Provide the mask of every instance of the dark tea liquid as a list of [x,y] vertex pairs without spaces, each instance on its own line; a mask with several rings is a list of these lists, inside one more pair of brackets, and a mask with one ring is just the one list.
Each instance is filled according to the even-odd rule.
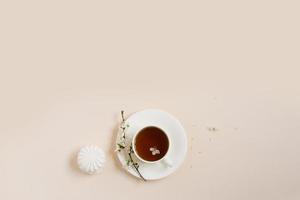
[[138,155],[143,159],[147,161],[156,161],[164,157],[168,150],[169,146],[169,142],[168,138],[164,132],[160,129],[155,127],[146,127],[140,131],[136,137],[135,142],[135,148]]

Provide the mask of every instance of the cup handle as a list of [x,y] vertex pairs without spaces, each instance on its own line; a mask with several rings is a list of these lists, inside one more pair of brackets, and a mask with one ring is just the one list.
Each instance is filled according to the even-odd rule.
[[164,162],[162,163],[166,165],[166,166],[171,168],[173,165],[171,160],[167,157],[165,157],[162,161]]

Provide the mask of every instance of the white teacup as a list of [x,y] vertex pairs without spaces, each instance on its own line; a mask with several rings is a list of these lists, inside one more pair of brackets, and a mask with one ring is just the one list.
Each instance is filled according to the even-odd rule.
[[137,132],[133,138],[132,143],[134,153],[138,159],[146,163],[150,163],[151,164],[155,163],[162,162],[168,167],[172,167],[172,163],[171,161],[168,157],[168,155],[170,151],[171,141],[166,131],[165,131],[158,127],[154,126],[146,126],[148,127],[144,127],[137,131]]

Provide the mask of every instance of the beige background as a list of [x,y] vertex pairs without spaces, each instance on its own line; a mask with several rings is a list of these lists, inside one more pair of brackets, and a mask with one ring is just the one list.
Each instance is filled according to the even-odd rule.
[[[258,199],[265,200],[295,200],[300,198],[300,79],[300,54],[299,3],[295,1],[152,1],[36,1],[2,1],[0,3],[0,199],[4,200],[103,199],[132,199],[159,200],[163,199],[248,200]],[[138,181],[120,169],[112,153],[113,140],[121,109],[125,109],[128,114],[146,108],[159,108],[170,112],[181,120],[188,133],[189,149],[185,162],[177,172],[164,180],[145,183]],[[101,146],[107,154],[107,162],[103,173],[95,176],[87,176],[79,172],[74,165],[74,157],[80,146],[92,143]],[[209,131],[207,127],[216,127],[218,131]]]

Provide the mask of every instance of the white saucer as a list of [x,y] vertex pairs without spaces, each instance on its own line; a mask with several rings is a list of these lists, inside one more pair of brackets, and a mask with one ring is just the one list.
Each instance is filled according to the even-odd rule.
[[[148,126],[156,126],[161,128],[168,133],[171,145],[169,150],[168,157],[171,161],[173,166],[171,167],[166,166],[166,164],[162,162],[151,164],[145,163],[137,159],[133,159],[138,162],[140,172],[146,180],[154,180],[163,178],[169,175],[177,170],[184,160],[187,150],[187,140],[185,131],[182,125],[176,118],[169,114],[163,111],[154,109],[147,109],[133,114],[126,120],[126,124],[130,124],[126,132],[126,146],[129,146],[131,142],[134,135],[142,128]],[[122,165],[126,166],[127,160],[127,154],[124,150],[116,153]],[[133,167],[124,167],[129,173],[139,178],[140,178],[137,172]],[[119,137],[121,133],[119,130]]]

